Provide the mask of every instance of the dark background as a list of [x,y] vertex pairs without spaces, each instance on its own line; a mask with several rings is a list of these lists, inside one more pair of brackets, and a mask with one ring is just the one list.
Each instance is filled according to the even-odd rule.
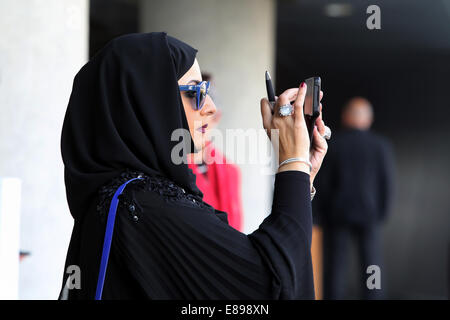
[[[334,18],[324,15],[324,6],[332,1],[317,0],[291,1],[278,1],[277,12],[276,90],[278,94],[287,88],[297,87],[303,79],[317,75],[322,78],[324,119],[333,130],[339,129],[341,109],[346,100],[355,95],[367,97],[374,104],[375,118],[373,129],[388,138],[394,146],[396,160],[397,178],[394,206],[389,220],[384,229],[384,267],[382,274],[389,298],[399,299],[422,298],[448,298],[449,267],[450,195],[449,191],[450,171],[450,127],[448,123],[450,115],[449,89],[450,63],[450,5],[442,1],[344,1],[352,4],[352,16]],[[369,30],[366,26],[366,8],[371,4],[377,4],[381,9],[381,30]],[[349,284],[348,297],[356,297],[356,275]],[[354,256],[349,271],[349,275],[357,271]]]
[[139,11],[138,0],[91,0],[90,3],[89,39],[89,56],[91,57],[110,40],[118,36],[129,33],[139,32],[138,28],[139,20],[138,21]]
[[[303,79],[318,74],[322,79],[324,114],[324,119],[334,131],[339,129],[340,111],[343,104],[350,96],[361,95],[367,97],[374,105],[375,117],[374,130],[388,138],[394,146],[397,172],[395,199],[391,215],[384,229],[384,265],[382,276],[388,299],[448,299],[450,240],[450,194],[449,190],[450,172],[450,127],[448,123],[450,116],[449,88],[450,64],[450,2],[437,0],[430,1],[396,0],[374,1],[279,0],[277,4],[276,57],[276,90],[278,94],[287,88],[297,87]],[[111,38],[125,33],[138,32],[138,1],[125,0],[91,0],[90,23],[90,57]],[[366,7],[376,3],[381,9],[381,30],[368,30],[366,26]],[[351,5],[351,15],[337,18],[329,17],[324,14],[324,7],[330,3],[346,3]],[[349,283],[348,298],[357,298],[357,277],[352,277]],[[349,275],[357,271],[354,256],[349,268]]]

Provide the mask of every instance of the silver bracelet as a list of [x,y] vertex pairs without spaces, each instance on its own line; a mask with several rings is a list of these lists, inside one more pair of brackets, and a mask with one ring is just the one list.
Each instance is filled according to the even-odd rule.
[[311,173],[312,168],[312,164],[311,163],[308,159],[304,158],[296,157],[294,158],[289,158],[285,160],[280,163],[278,168],[279,168],[284,165],[293,162],[301,162],[307,164],[309,167]]
[[311,189],[312,189],[311,192],[311,201],[313,201],[314,197],[316,194],[316,190],[314,186],[312,184]]

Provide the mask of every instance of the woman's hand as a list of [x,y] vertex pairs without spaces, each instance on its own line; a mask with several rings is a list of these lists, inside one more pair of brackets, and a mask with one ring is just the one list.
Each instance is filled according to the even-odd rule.
[[[288,158],[299,157],[309,159],[312,165],[311,172],[307,164],[299,162],[293,162],[282,166],[278,172],[289,170],[298,170],[310,174],[311,187],[320,168],[328,148],[327,142],[323,136],[325,133],[325,125],[322,116],[322,104],[320,104],[320,114],[315,123],[315,127],[313,133],[313,145],[311,149],[308,131],[304,117],[303,108],[307,87],[303,82],[298,89],[295,88],[284,91],[277,100],[272,114],[269,101],[265,98],[261,100],[261,110],[263,121],[263,125],[266,130],[268,135],[275,147],[278,145],[279,149],[279,159],[280,163]],[[294,100],[294,115],[283,117],[277,113],[281,105],[288,104]],[[273,141],[270,130],[273,129],[279,129],[279,141]],[[320,102],[323,97],[322,90],[320,93]]]
[[[261,100],[261,110],[263,121],[263,125],[275,148],[279,150],[279,163],[289,158],[298,157],[309,159],[310,153],[310,142],[307,127],[304,118],[303,108],[307,87],[307,85],[303,82],[298,89],[296,88],[286,90],[279,96],[274,107],[274,113],[272,114],[269,101],[265,98]],[[280,167],[278,172],[289,170],[298,170],[310,174],[310,168],[306,163],[298,162],[291,162]],[[295,99],[293,105],[294,113],[289,116],[279,116],[279,107],[289,103]],[[271,132],[272,129],[278,129],[278,139],[273,139]]]

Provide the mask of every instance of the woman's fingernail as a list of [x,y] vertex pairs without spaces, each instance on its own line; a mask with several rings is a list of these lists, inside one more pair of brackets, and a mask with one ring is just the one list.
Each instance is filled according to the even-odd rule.
[[305,85],[305,82],[302,82],[301,85],[302,89]]

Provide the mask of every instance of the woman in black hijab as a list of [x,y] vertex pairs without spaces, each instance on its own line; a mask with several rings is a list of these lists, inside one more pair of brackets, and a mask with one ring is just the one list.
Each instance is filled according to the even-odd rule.
[[[65,171],[66,194],[74,225],[64,270],[73,270],[70,266],[79,266],[81,284],[70,285],[75,279],[65,272],[60,299],[95,299],[109,207],[116,189],[131,179],[139,178],[129,183],[120,196],[105,279],[101,299],[313,299],[314,293],[310,251],[311,237],[311,185],[326,152],[326,143],[320,134],[324,131],[323,121],[319,117],[314,134],[315,148],[311,157],[313,171],[303,162],[294,162],[281,166],[276,176],[272,212],[253,234],[245,235],[227,225],[226,213],[218,211],[202,201],[202,195],[195,184],[195,177],[184,161],[177,165],[171,152],[180,143],[171,139],[173,131],[180,128],[190,131],[189,143],[183,150],[202,149],[201,137],[216,108],[208,95],[201,109],[197,110],[197,98],[191,91],[180,91],[179,85],[194,85],[201,80],[200,69],[195,58],[196,50],[186,44],[163,33],[124,35],[111,41],[79,71],[74,80],[73,88],[63,125],[61,145]],[[304,85],[297,89],[289,89],[280,96],[272,116],[267,99],[261,101],[264,127],[280,129],[280,160],[292,157],[309,157],[309,141],[302,109],[306,89]],[[294,100],[295,111],[294,116],[280,117],[277,112],[279,106]],[[188,155],[182,152],[181,156],[185,160]]]

